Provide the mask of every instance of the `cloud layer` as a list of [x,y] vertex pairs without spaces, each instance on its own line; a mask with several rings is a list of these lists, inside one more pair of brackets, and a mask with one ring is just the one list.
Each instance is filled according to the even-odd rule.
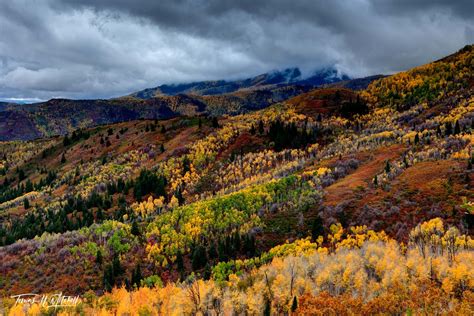
[[140,89],[166,83],[213,79],[240,78],[286,67],[299,66],[305,72],[326,66],[335,66],[353,76],[396,72],[442,57],[474,41],[474,1],[384,0],[322,1],[306,0],[238,1],[216,0],[136,0],[16,0],[0,2],[0,99],[48,99],[54,97],[91,98],[119,96]]

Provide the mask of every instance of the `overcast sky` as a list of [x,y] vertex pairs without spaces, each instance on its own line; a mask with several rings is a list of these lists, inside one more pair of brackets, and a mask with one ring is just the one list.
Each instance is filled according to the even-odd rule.
[[80,98],[113,97],[165,83],[186,82],[198,80],[243,78],[272,70],[298,66],[305,74],[321,67],[333,66],[353,77],[400,71],[447,55],[474,41],[474,0],[349,0],[343,1],[327,0],[242,0],[61,0],[0,0],[0,99],[41,100],[57,97]]

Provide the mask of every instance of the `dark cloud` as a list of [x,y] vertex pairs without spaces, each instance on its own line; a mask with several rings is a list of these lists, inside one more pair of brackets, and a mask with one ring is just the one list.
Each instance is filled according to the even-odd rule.
[[117,0],[17,0],[0,2],[0,98],[107,97],[125,94],[135,90],[163,83],[210,79],[239,78],[290,66],[300,66],[305,73],[324,66],[334,66],[353,76],[400,71],[444,56],[474,40],[474,1],[387,0],[321,1],[307,0],[239,1],[217,0],[157,0],[139,1]]
[[414,15],[432,13],[450,14],[457,18],[467,19],[470,20],[473,18],[474,6],[474,2],[470,0],[456,0],[452,1],[442,0],[384,0],[377,1],[373,0],[374,7],[379,13],[390,15]]

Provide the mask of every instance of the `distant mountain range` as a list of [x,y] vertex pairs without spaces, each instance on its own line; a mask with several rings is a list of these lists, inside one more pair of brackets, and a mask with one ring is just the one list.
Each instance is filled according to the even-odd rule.
[[204,81],[181,84],[161,85],[154,88],[150,88],[133,93],[130,96],[142,99],[148,99],[165,95],[189,94],[198,95],[216,95],[235,92],[244,89],[268,89],[269,86],[294,84],[295,85],[316,86],[350,79],[346,74],[339,74],[337,70],[333,68],[326,68],[313,73],[309,78],[302,78],[301,71],[297,68],[288,68],[281,71],[275,71],[242,80],[228,81],[223,80],[213,81]]
[[7,108],[7,107],[9,103],[4,102],[0,102],[0,111],[2,111]]
[[86,128],[104,124],[140,119],[166,119],[182,115],[190,116],[195,115],[206,115],[219,116],[225,114],[235,115],[264,108],[270,105],[309,91],[319,86],[338,85],[356,90],[363,89],[373,80],[380,78],[376,76],[362,79],[351,80],[347,75],[339,74],[335,68],[328,68],[315,72],[305,79],[298,68],[289,68],[282,71],[275,71],[267,73],[248,79],[231,81],[221,80],[168,85],[164,85],[136,92],[129,95],[117,98],[104,100],[82,100],[54,99],[44,102],[26,105],[22,104],[0,103],[0,141],[17,140],[28,140],[41,137],[67,134],[78,128]]

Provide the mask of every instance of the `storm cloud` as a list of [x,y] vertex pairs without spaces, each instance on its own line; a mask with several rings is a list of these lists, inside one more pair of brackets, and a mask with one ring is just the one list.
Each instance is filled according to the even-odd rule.
[[104,98],[123,95],[141,89],[167,83],[201,80],[243,78],[276,69],[298,66],[306,73],[331,65],[354,77],[382,73],[387,74],[403,70],[444,56],[474,41],[474,1],[384,0],[320,1],[309,0],[237,1],[215,0],[133,0],[16,0],[0,2],[0,99],[19,99],[36,100],[57,97],[82,98]]

